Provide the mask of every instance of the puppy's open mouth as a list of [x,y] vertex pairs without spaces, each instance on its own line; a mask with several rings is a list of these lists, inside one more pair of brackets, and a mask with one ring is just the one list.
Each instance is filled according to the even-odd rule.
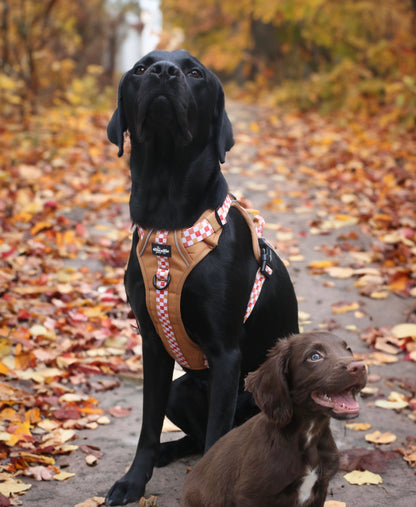
[[359,414],[359,405],[355,398],[357,390],[353,389],[350,389],[340,393],[329,393],[331,394],[317,392],[315,391],[310,394],[314,402],[319,405],[330,408],[336,415],[343,416],[353,416]]

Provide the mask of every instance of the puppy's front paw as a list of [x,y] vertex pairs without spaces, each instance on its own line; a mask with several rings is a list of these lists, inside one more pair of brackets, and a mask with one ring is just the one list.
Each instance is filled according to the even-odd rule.
[[132,481],[126,474],[112,486],[107,495],[105,501],[107,506],[118,506],[125,505],[129,503],[139,501],[142,496],[143,496],[145,487],[140,485],[137,481]]

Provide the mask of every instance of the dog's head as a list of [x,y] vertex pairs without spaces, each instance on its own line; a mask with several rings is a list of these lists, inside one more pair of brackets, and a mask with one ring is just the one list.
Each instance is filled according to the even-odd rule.
[[206,144],[211,135],[215,141],[219,160],[224,163],[226,153],[233,145],[232,127],[224,108],[224,92],[218,78],[184,49],[171,52],[157,50],[151,52],[138,61],[121,79],[118,92],[118,106],[109,123],[107,130],[109,140],[119,147],[119,157],[123,154],[124,131],[129,130],[132,142],[138,144],[149,141],[156,135],[166,135],[171,137],[176,145],[187,145],[193,141]]
[[278,341],[269,353],[268,358],[256,371],[249,374],[246,379],[246,389],[252,393],[259,408],[280,427],[286,426],[292,418],[294,411],[308,417],[320,414],[340,419],[349,419],[359,416],[359,406],[354,396],[366,385],[366,367],[363,362],[355,360],[350,349],[344,341],[330,333],[318,332],[295,335]]

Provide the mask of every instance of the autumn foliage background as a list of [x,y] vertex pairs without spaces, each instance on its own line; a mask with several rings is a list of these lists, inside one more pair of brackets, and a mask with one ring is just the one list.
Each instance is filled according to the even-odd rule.
[[[116,57],[129,12],[141,12],[136,2],[124,0],[44,0],[0,0],[0,265],[0,459],[5,461],[1,473],[0,505],[11,505],[6,497],[24,487],[12,477],[22,472],[38,479],[67,478],[59,466],[59,456],[71,452],[76,430],[109,423],[93,392],[113,388],[119,380],[94,380],[91,374],[110,375],[118,374],[141,375],[140,341],[125,301],[122,279],[129,248],[129,221],[126,211],[130,183],[126,162],[116,158],[116,149],[107,141],[105,128],[115,103],[117,81]],[[161,0],[164,24],[159,47],[171,49],[178,45],[190,50],[221,77],[229,99],[266,106],[262,124],[252,123],[245,134],[236,130],[237,138],[257,146],[259,160],[278,156],[286,161],[275,170],[303,184],[309,200],[341,220],[353,219],[370,238],[372,257],[380,272],[376,285],[366,289],[369,296],[389,291],[403,298],[416,297],[416,147],[416,0],[202,0]],[[284,191],[269,196],[269,209],[285,212]],[[334,264],[318,267],[321,273]],[[309,225],[321,227],[323,219]]]

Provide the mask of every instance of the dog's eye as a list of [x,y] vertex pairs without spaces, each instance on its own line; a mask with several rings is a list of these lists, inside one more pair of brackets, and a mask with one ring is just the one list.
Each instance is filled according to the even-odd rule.
[[146,71],[146,67],[143,65],[139,65],[135,70],[135,74],[138,75],[142,75]]
[[311,360],[309,361],[315,362],[319,361],[324,358],[323,357],[320,353],[315,351],[315,352],[312,353],[309,358]]
[[190,77],[197,79],[201,79],[203,76],[201,72],[197,69],[192,69],[187,75]]

